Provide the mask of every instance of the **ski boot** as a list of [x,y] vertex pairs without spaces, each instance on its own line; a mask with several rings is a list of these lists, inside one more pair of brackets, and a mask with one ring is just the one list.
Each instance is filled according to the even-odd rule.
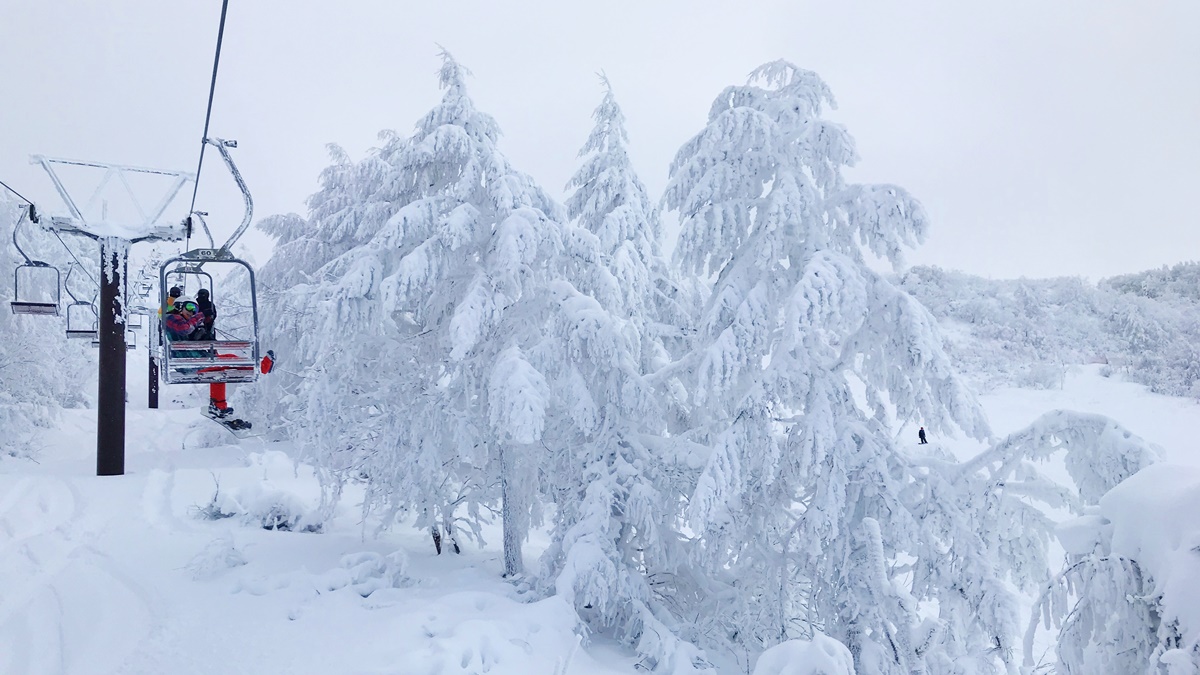
[[234,411],[234,408],[230,406],[223,408],[218,408],[215,403],[210,402],[208,409],[209,416],[219,419],[231,416]]

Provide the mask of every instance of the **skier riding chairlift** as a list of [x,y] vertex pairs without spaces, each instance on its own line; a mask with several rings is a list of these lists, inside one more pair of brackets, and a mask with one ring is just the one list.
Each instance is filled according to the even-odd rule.
[[[164,326],[167,339],[172,342],[187,341],[212,341],[211,327],[213,319],[201,310],[199,303],[191,297],[182,295],[175,299],[172,309],[164,316]],[[233,413],[233,408],[226,403],[226,382],[209,382],[210,400],[208,412],[215,417],[224,418]],[[273,352],[269,351],[264,357],[260,366],[264,374],[269,373],[273,365]],[[204,357],[203,350],[177,350],[176,355],[186,358]],[[214,366],[197,369],[201,372],[217,372],[230,368],[225,366]],[[231,354],[217,354],[217,358],[239,358]],[[173,293],[178,288],[172,288]]]

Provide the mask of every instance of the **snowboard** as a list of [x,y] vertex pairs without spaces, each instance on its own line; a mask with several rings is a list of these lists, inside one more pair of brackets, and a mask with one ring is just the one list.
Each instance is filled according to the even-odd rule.
[[234,435],[240,438],[248,438],[254,435],[251,431],[252,427],[252,423],[248,421],[237,418],[229,417],[220,417],[205,408],[200,411],[206,417],[220,425]]

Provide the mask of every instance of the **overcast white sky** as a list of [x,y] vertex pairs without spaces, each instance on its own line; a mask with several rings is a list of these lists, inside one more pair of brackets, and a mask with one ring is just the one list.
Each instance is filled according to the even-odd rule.
[[[1200,217],[1200,2],[1059,0],[893,2],[711,1],[505,2],[474,0],[417,3],[376,0],[231,0],[210,134],[239,139],[236,157],[256,199],[257,215],[301,211],[327,161],[325,143],[336,142],[360,158],[384,128],[405,132],[439,97],[435,74],[440,43],[475,73],[470,90],[479,107],[495,116],[505,133],[501,146],[515,164],[557,195],[572,172],[600,95],[594,72],[606,70],[628,119],[634,162],[653,194],[660,194],[676,148],[702,127],[712,98],[761,63],[781,57],[823,75],[839,100],[832,118],[849,126],[862,158],[851,179],[899,183],[920,197],[934,220],[931,237],[909,260],[996,277],[1075,275],[1099,277],[1200,258]],[[0,0],[0,178],[46,206],[56,203],[49,182],[27,157],[39,154],[195,171],[220,6],[219,0]],[[197,207],[211,210],[218,233],[228,233],[240,217],[240,198],[214,152],[205,161]]]

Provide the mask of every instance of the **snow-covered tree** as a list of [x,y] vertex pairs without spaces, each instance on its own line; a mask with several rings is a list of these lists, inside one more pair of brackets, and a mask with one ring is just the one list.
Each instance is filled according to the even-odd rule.
[[[1060,627],[1055,647],[1057,658],[1056,671],[1070,675],[1101,672],[1175,675],[1200,673],[1200,597],[1195,580],[1200,573],[1199,532],[1194,515],[1200,506],[1200,470],[1190,466],[1155,464],[1114,485],[1086,515],[1060,527],[1060,537],[1068,553],[1066,568],[1049,584],[1036,606],[1030,636],[1039,619]],[[1033,662],[1027,646],[1027,663]]]
[[[1010,435],[960,468],[963,474],[988,483],[974,494],[989,494],[992,503],[980,525],[989,542],[989,548],[1007,558],[1009,568],[1045,567],[1045,544],[1055,535],[1068,553],[1063,570],[1043,585],[1025,635],[1024,666],[1035,667],[1034,640],[1039,626],[1059,629],[1056,645],[1060,673],[1121,672],[1156,672],[1158,657],[1178,644],[1178,628],[1160,620],[1162,594],[1153,592],[1153,585],[1137,558],[1113,546],[1113,527],[1100,513],[1104,502],[1131,499],[1144,505],[1139,509],[1107,509],[1111,513],[1139,513],[1146,509],[1144,495],[1135,490],[1125,490],[1119,498],[1108,497],[1120,486],[1161,458],[1161,451],[1113,420],[1099,415],[1060,410],[1046,413],[1029,426]],[[1060,456],[1076,488],[1070,491],[1042,477],[1031,464]],[[1031,498],[1051,507],[1068,508],[1080,516],[1059,526],[1030,504]],[[1037,533],[1037,541],[1010,539],[1021,530]],[[1122,525],[1137,527],[1126,520]]]
[[565,407],[548,427],[545,442],[564,450],[554,454],[548,496],[557,508],[551,545],[542,558],[541,579],[559,595],[570,600],[590,626],[636,646],[646,666],[669,672],[686,672],[704,661],[695,647],[679,639],[666,597],[652,589],[652,578],[689,576],[674,517],[683,482],[668,472],[662,456],[670,451],[669,430],[686,416],[683,385],[671,375],[673,360],[688,342],[695,289],[679,281],[660,252],[661,228],[656,211],[629,160],[624,118],[603,76],[604,97],[594,113],[596,124],[579,155],[585,160],[569,184],[568,214],[595,236],[594,259],[570,268],[554,291],[561,296],[538,363],[550,377],[555,396]]
[[[938,655],[959,652],[980,672],[1010,658],[1014,613],[978,612],[1006,592],[980,553],[924,518],[923,501],[912,496],[931,489],[919,464],[891,440],[894,422],[919,422],[936,434],[956,427],[977,438],[989,433],[977,403],[952,372],[930,313],[866,264],[866,252],[900,265],[902,249],[920,241],[928,225],[922,208],[909,194],[897,186],[846,184],[841,171],[857,158],[848,132],[820,116],[831,92],[817,75],[781,61],[755,69],[748,85],[729,87],[713,103],[707,126],[679,150],[664,201],[678,212],[683,228],[676,255],[687,271],[713,279],[713,292],[702,314],[693,392],[699,423],[687,437],[712,448],[686,514],[704,552],[698,563],[725,587],[702,612],[723,618],[721,639],[757,650],[786,639],[821,631],[849,646],[860,673],[957,672],[965,667]],[[914,578],[915,570],[933,570],[946,559],[956,560],[958,574]],[[938,602],[933,623],[925,618],[924,601]]]
[[607,307],[633,321],[644,338],[640,361],[644,371],[650,373],[663,368],[686,347],[698,294],[694,284],[679,278],[661,253],[662,228],[658,212],[631,163],[625,119],[606,76],[600,75],[604,96],[592,115],[596,124],[578,155],[585,160],[566,186],[572,192],[566,203],[569,216],[599,238],[605,266],[596,273],[603,276],[594,285],[594,295]]
[[[502,519],[505,573],[523,574],[522,542],[548,502],[555,504],[551,546],[542,558],[536,586],[568,599],[591,626],[637,646],[647,661],[682,669],[700,660],[697,650],[674,635],[669,612],[649,587],[651,574],[672,574],[683,557],[671,513],[677,508],[678,490],[662,489],[660,460],[668,397],[643,376],[643,363],[667,363],[671,355],[654,339],[666,329],[643,317],[645,305],[674,303],[666,266],[654,253],[655,217],[632,171],[581,189],[614,189],[606,213],[622,212],[643,225],[622,231],[651,250],[602,240],[586,228],[568,223],[564,211],[527,176],[513,169],[497,148],[496,121],[476,109],[466,92],[463,67],[443,53],[442,101],[420,120],[412,137],[395,137],[356,167],[341,162],[327,174],[322,198],[309,204],[337,205],[338,219],[354,219],[354,233],[340,253],[318,242],[297,247],[334,255],[296,255],[317,265],[294,276],[286,259],[267,264],[283,287],[277,304],[290,310],[279,324],[305,374],[288,394],[294,412],[289,432],[310,451],[336,491],[344,479],[363,478],[368,482],[367,508],[416,516],[416,524],[456,543],[465,528],[476,540],[493,512]],[[647,269],[635,296],[609,266]],[[300,233],[336,219],[314,214],[306,221],[289,217],[287,227]]]
[[[275,347],[283,363],[273,376],[260,382],[252,402],[258,418],[271,424],[278,431],[303,421],[310,401],[324,406],[321,400],[300,395],[302,375],[323,367],[314,361],[314,355],[294,347],[312,330],[317,319],[311,314],[309,285],[320,283],[319,270],[333,259],[369,241],[391,215],[393,205],[376,197],[381,182],[387,175],[386,151],[375,152],[362,162],[354,163],[343,149],[332,143],[328,147],[332,162],[320,175],[321,188],[307,200],[309,210],[307,218],[294,214],[273,215],[262,219],[256,226],[276,239],[273,257],[258,271],[262,343]],[[394,133],[384,132],[381,139],[395,141]]]
[[[528,271],[537,267],[538,246],[557,234],[547,224],[559,208],[525,176],[513,170],[494,145],[500,132],[492,118],[476,110],[465,92],[464,69],[444,53],[441,103],[419,121],[413,137],[385,136],[385,146],[354,166],[340,152],[323,175],[323,189],[311,199],[309,220],[286,216],[269,225],[275,232],[297,232],[276,256],[279,274],[268,276],[286,288],[281,304],[289,313],[277,322],[284,334],[294,336],[297,361],[305,373],[290,394],[296,430],[326,470],[339,477],[361,475],[371,481],[367,506],[417,512],[419,525],[454,538],[455,513],[470,512],[477,532],[480,509],[494,502],[493,479],[503,480],[506,550],[516,551],[524,532],[521,503],[528,509],[533,484],[526,485],[522,448],[540,440],[540,379],[524,370],[521,348],[490,338],[508,309],[514,323]],[[287,256],[290,248],[311,270],[297,277]],[[521,571],[520,557],[513,551],[507,561],[510,573]],[[488,406],[489,394],[501,401],[493,410]],[[473,353],[480,343],[491,349],[485,354]]]
[[[31,256],[49,262],[58,262],[52,245],[57,246],[39,227],[29,221],[27,206],[7,197],[6,192],[0,190],[0,270],[8,270],[9,281],[0,284],[0,386],[0,425],[5,431],[0,437],[0,456],[29,454],[36,446],[36,430],[49,426],[62,407],[83,405],[87,394],[81,390],[79,378],[94,368],[95,354],[76,345],[68,345],[63,335],[63,317],[15,315],[9,311],[9,303],[15,299],[12,271],[24,261],[12,244],[15,227],[22,247]],[[54,276],[47,271],[35,276],[27,274],[21,276],[23,298],[52,301],[55,297]]]

